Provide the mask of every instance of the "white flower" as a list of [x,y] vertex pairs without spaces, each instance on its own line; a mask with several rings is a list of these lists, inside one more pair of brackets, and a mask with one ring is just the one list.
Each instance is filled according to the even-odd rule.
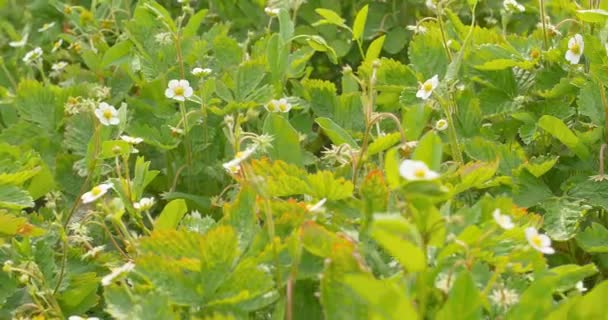
[[39,47],[36,47],[36,48],[26,53],[22,60],[24,62],[27,64],[29,64],[41,58],[43,54],[43,50]]
[[278,100],[274,99],[269,102],[265,105],[265,109],[269,112],[281,112],[285,113],[290,111],[292,107],[292,105],[288,102],[286,98],[282,98]]
[[526,238],[531,246],[536,250],[542,253],[547,254],[552,254],[556,252],[551,246],[551,241],[548,236],[543,234],[539,234],[536,228],[532,227],[528,227],[525,231]]
[[108,183],[104,183],[106,184],[101,184],[92,188],[89,192],[84,193],[81,197],[82,202],[86,204],[92,202],[96,200],[102,196],[111,188],[112,188],[112,184]]
[[435,0],[426,0],[425,4],[429,10],[434,11],[438,8],[437,7],[434,1]]
[[421,25],[409,25],[405,27],[407,28],[407,29],[414,32],[414,34],[423,34],[427,32],[427,28]]
[[52,23],[45,23],[42,27],[37,30],[40,32],[44,32],[48,30],[54,26],[55,24],[55,22],[50,22]]
[[441,119],[437,121],[435,125],[435,129],[439,131],[443,131],[448,128],[448,124],[447,120],[443,119]]
[[516,291],[506,288],[494,289],[488,298],[496,305],[502,308],[506,309],[511,306],[515,304],[519,301],[519,297]]
[[140,200],[140,201],[133,204],[133,206],[136,210],[141,211],[146,211],[148,210],[154,205],[155,201],[154,197],[145,197],[141,199]]
[[135,145],[139,144],[139,143],[143,142],[143,138],[137,137],[133,137],[126,135],[122,135],[120,136],[121,140],[122,140],[130,144]]
[[173,35],[169,32],[161,32],[163,33],[159,33],[154,36],[156,42],[162,45],[166,45],[171,44],[173,43],[174,39]]
[[118,116],[118,112],[113,106],[108,104],[104,102],[101,102],[94,112],[96,116],[99,120],[101,124],[105,126],[114,125],[118,125],[120,121]]
[[509,12],[523,12],[525,11],[525,7],[514,0],[504,0],[503,2],[503,6],[506,11]]
[[440,273],[442,274],[439,274],[435,282],[435,287],[447,294],[450,290],[453,285],[454,281],[454,276],[450,275],[452,274]]
[[583,282],[582,281],[578,281],[575,286],[575,289],[582,293],[583,292],[587,291],[588,289],[585,287]]
[[97,317],[83,317],[77,316],[73,315],[75,316],[70,316],[69,315],[68,320],[101,320]]
[[30,34],[26,34],[18,41],[13,41],[9,42],[9,46],[14,47],[22,47],[26,45],[29,35]]
[[51,51],[51,53],[53,53],[57,51],[62,45],[63,43],[63,39],[60,39],[55,42],[54,41],[53,47]]
[[167,98],[171,98],[175,100],[181,101],[185,101],[185,99],[193,95],[193,90],[190,86],[188,80],[177,80],[175,79],[168,82],[168,87],[165,91],[165,95]]
[[325,198],[323,198],[323,199],[313,205],[307,205],[307,210],[310,212],[319,212],[323,210],[323,207],[327,199]]
[[105,249],[105,245],[100,245],[102,246],[98,246],[94,247],[86,252],[85,254],[81,256],[81,259],[84,260],[89,257],[96,257],[99,253]]
[[439,84],[439,82],[438,75],[434,75],[433,77],[420,84],[419,90],[417,92],[416,97],[420,98],[424,100],[428,99],[431,95],[433,91]]
[[277,8],[266,7],[264,10],[265,13],[270,16],[273,17],[277,16],[280,12],[280,10],[281,9]]
[[208,68],[203,68],[197,67],[191,70],[192,75],[197,76],[204,76],[208,75],[212,73],[212,70]]
[[249,147],[244,151],[238,152],[235,156],[235,158],[223,164],[223,166],[229,173],[234,174],[238,173],[240,170],[240,163],[245,160],[253,154],[257,148],[257,146],[253,145],[255,146]]
[[514,225],[510,217],[511,216],[501,214],[501,213],[500,209],[495,209],[492,214],[495,221],[500,227],[506,230],[513,229]]
[[68,64],[68,63],[64,61],[59,61],[61,62],[54,63],[51,67],[52,70],[56,71],[60,71],[64,69]]
[[579,34],[575,34],[568,42],[568,49],[565,55],[565,59],[572,64],[578,64],[581,56],[584,50],[584,42],[582,36]]
[[103,286],[107,286],[111,284],[113,280],[119,276],[124,273],[127,273],[133,270],[135,267],[134,263],[130,262],[127,262],[127,263],[120,267],[112,269],[112,272],[102,278],[101,283]]
[[170,130],[173,135],[182,135],[184,134],[184,130],[180,128],[174,127],[169,125]]
[[439,177],[438,173],[431,170],[428,167],[424,162],[415,160],[404,160],[401,164],[399,168],[400,175],[405,179],[414,181],[419,180],[431,180],[435,179]]

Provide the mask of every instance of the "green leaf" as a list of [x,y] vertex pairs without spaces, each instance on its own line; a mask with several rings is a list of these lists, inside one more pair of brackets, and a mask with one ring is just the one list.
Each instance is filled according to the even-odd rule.
[[324,23],[334,24],[334,25],[342,27],[346,27],[347,26],[343,23],[346,21],[335,12],[331,10],[322,8],[318,8],[314,11],[325,19],[318,22],[319,23],[323,24]]
[[405,291],[399,284],[399,282],[388,279],[384,280],[379,280],[374,278],[368,274],[353,274],[345,276],[344,282],[363,300],[365,304],[370,310],[370,315],[369,319],[378,319],[395,320],[410,319],[414,320],[419,318],[412,301],[406,296]]
[[412,159],[422,161],[428,165],[431,170],[438,171],[440,167],[442,161],[443,149],[443,145],[441,140],[439,136],[434,131],[430,131],[426,134],[425,134],[419,142],[412,156]]
[[102,143],[101,158],[104,159],[119,157],[127,157],[131,153],[132,147],[128,142],[120,140],[112,140],[110,141],[105,141]]
[[482,318],[481,314],[482,310],[482,302],[479,291],[476,287],[473,277],[469,271],[462,271],[457,277],[451,290],[448,299],[441,310],[439,310],[436,319],[440,320],[455,319],[469,319],[473,320]]
[[593,81],[588,81],[580,90],[577,100],[578,109],[581,114],[589,118],[591,122],[597,125],[605,125],[605,115],[604,108],[601,97],[600,90],[604,90],[603,86],[600,87],[597,82]]
[[114,66],[130,61],[130,55],[132,48],[132,41],[123,41],[115,44],[109,49],[104,53],[103,58],[101,62],[101,68],[106,68],[110,66]]
[[182,199],[178,199],[170,202],[166,205],[161,213],[155,222],[155,230],[159,230],[176,229],[180,221],[187,211],[187,206],[186,202]]
[[551,157],[547,160],[545,156],[538,157],[534,157],[524,164],[524,167],[533,175],[538,178],[540,177],[553,168],[557,162],[559,158],[558,156]]
[[369,46],[366,52],[365,57],[364,63],[371,63],[379,57],[383,46],[386,35],[382,35],[374,40]]
[[397,189],[401,184],[401,177],[399,173],[399,167],[401,159],[399,153],[400,148],[394,147],[396,148],[389,149],[385,155],[384,165],[384,169],[386,176],[387,182],[391,190]]
[[598,223],[593,222],[591,226],[578,233],[576,236],[576,241],[579,246],[585,251],[589,253],[608,253],[608,230],[602,225]]
[[366,23],[368,12],[368,5],[364,5],[358,12],[354,21],[352,31],[353,29],[353,40],[362,41],[362,39]]
[[17,234],[23,225],[27,223],[27,219],[23,217],[17,217],[14,215],[2,212],[0,212],[0,236],[13,236]]
[[17,209],[21,209],[35,206],[32,198],[28,193],[28,192],[18,187],[10,185],[0,185],[0,208]]
[[540,118],[538,124],[539,126],[561,142],[574,152],[577,156],[583,160],[589,160],[590,154],[586,146],[580,140],[566,125],[563,121],[555,117],[549,115],[545,115]]
[[581,281],[588,277],[592,276],[598,272],[597,267],[591,263],[581,266],[574,264],[566,264],[555,267],[550,269],[549,272],[557,276],[558,278],[558,282],[557,291],[565,291],[574,288],[577,282]]
[[605,305],[605,299],[608,294],[608,281],[603,281],[592,290],[584,296],[578,296],[572,297],[563,302],[548,315],[543,315],[543,319],[556,320],[574,320],[597,319],[604,319],[606,314]]
[[309,191],[310,195],[317,199],[325,198],[329,200],[337,200],[346,199],[352,197],[354,186],[351,181],[343,178],[335,178],[333,173],[329,171],[320,171],[310,175],[306,178],[310,187]]
[[555,240],[560,241],[565,241],[574,237],[581,221],[583,217],[583,213],[582,204],[580,200],[568,198],[553,198],[542,203],[542,207],[546,210],[544,217],[544,227],[550,237]]
[[239,233],[240,245],[243,250],[249,245],[259,228],[257,224],[256,209],[256,194],[252,188],[245,185],[241,190],[236,200],[232,203],[224,206],[224,215],[223,222],[231,226]]
[[97,295],[97,289],[100,282],[93,271],[88,273],[78,274],[73,274],[69,277],[67,289],[63,290],[58,298],[59,303],[63,312],[67,314],[84,314],[99,303],[99,298]]
[[553,307],[554,301],[552,295],[557,283],[557,276],[546,276],[535,280],[524,292],[521,296],[518,304],[510,309],[505,318],[508,320],[530,320],[543,319],[549,310]]
[[585,22],[596,23],[601,23],[605,22],[608,17],[608,11],[601,9],[591,9],[589,10],[577,10],[577,15],[581,20]]
[[401,141],[401,134],[398,132],[388,134],[377,137],[372,143],[370,143],[366,151],[366,157],[370,157],[374,155],[384,151],[390,148],[396,144]]
[[278,16],[279,24],[279,33],[282,41],[286,44],[290,41],[293,36],[294,32],[294,24],[290,17],[288,10],[281,9]]
[[458,170],[461,179],[460,183],[456,184],[453,191],[456,194],[462,192],[471,188],[479,188],[483,187],[483,184],[489,180],[495,175],[498,168],[498,161],[490,162],[485,162],[478,161],[474,162],[470,162],[465,165]]
[[421,248],[405,238],[407,230],[412,229],[406,220],[401,216],[392,214],[390,215],[375,215],[371,228],[372,237],[389,253],[409,272],[418,272],[423,271],[426,267],[426,257]]
[[184,38],[188,38],[196,35],[200,26],[202,23],[208,12],[208,10],[206,9],[202,9],[192,16],[191,16],[186,25],[183,29],[182,32],[182,37]]
[[320,117],[315,119],[315,122],[322,128],[324,132],[336,146],[338,146],[345,143],[355,148],[357,147],[356,141],[342,128],[330,119],[328,118]]
[[267,116],[263,128],[264,133],[269,134],[273,136],[273,148],[268,152],[272,160],[280,160],[300,166],[302,165],[303,161],[298,132],[292,127],[288,120],[279,114],[272,113]]

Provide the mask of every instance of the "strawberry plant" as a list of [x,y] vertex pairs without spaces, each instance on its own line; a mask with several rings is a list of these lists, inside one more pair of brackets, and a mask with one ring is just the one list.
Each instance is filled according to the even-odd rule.
[[605,172],[607,132],[608,5],[604,2],[396,0],[388,1],[260,0],[140,1],[0,1],[0,319],[555,319],[604,318],[602,300],[608,293],[608,200],[608,176]]

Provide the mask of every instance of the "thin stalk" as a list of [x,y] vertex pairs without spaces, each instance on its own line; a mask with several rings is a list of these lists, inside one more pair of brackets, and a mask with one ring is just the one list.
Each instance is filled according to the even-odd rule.
[[539,0],[540,10],[540,17],[542,25],[542,28],[544,40],[544,49],[547,50],[549,46],[548,43],[548,39],[546,23],[545,15],[546,17],[545,9],[544,0]]
[[449,49],[445,32],[444,27],[443,19],[442,17],[443,11],[443,7],[440,5],[439,9],[437,11],[437,19],[439,26],[441,36],[444,48],[445,49],[448,60],[450,63],[452,60],[452,55]]
[[455,108],[455,106],[451,107],[447,106],[449,107],[445,108],[446,119],[448,122],[448,138],[450,145],[453,159],[459,164],[463,164],[463,159],[462,152],[460,148],[457,134],[452,115],[454,110],[449,110]]

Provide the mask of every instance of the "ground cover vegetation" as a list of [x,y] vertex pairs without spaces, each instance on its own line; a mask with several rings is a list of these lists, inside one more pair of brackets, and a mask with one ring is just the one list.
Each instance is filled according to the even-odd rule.
[[608,284],[608,183],[603,159],[607,143],[608,5],[606,1],[391,0],[381,1],[280,0],[136,1],[104,0],[76,1],[0,1],[0,315],[0,319],[519,319],[604,319]]

